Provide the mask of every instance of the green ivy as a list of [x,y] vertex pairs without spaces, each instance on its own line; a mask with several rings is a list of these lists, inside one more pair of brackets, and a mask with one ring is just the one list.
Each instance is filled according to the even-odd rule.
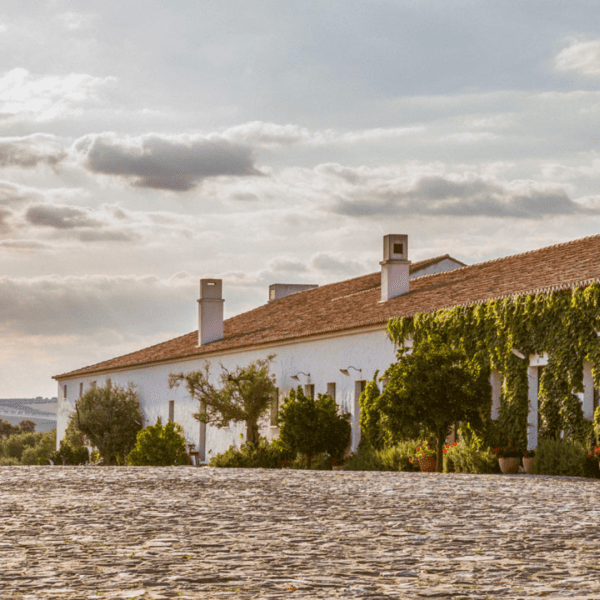
[[541,438],[556,438],[562,430],[567,438],[584,441],[590,430],[589,424],[585,422],[579,400],[574,394],[583,391],[583,364],[590,361],[595,386],[600,388],[600,342],[595,330],[600,330],[600,285],[594,283],[588,287],[533,295],[506,297],[472,305],[458,306],[429,313],[419,313],[412,316],[391,319],[388,323],[388,336],[400,347],[410,337],[416,345],[434,333],[452,345],[463,350],[469,358],[480,363],[482,367],[500,371],[504,378],[500,412],[497,428],[501,437],[514,440],[516,446],[526,447],[528,404],[527,360],[520,359],[510,351],[515,347],[526,355],[547,352],[550,359],[539,380],[540,413],[539,434]]

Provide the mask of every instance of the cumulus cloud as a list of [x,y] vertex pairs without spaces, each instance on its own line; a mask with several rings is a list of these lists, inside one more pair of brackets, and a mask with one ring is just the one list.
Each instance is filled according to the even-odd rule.
[[77,114],[82,105],[97,99],[97,93],[100,88],[116,80],[112,77],[99,78],[88,74],[79,74],[57,75],[36,77],[27,70],[22,68],[16,68],[0,76],[0,112],[7,118],[19,119],[23,118],[36,121],[46,121],[58,118],[72,117]]
[[13,167],[30,168],[35,167],[40,164],[46,164],[54,167],[60,162],[66,158],[67,153],[54,136],[43,134],[35,134],[30,136],[20,137],[8,137],[0,138],[0,167]]
[[124,178],[134,186],[175,191],[186,191],[196,187],[204,178],[222,176],[249,176],[262,174],[254,167],[255,157],[251,148],[222,139],[183,135],[173,136],[150,134],[134,138],[120,138],[111,133],[84,136],[74,144],[75,151],[80,155],[86,168],[93,172]]
[[6,181],[0,181],[0,206],[17,205],[21,205],[33,201],[38,201],[42,199],[42,195],[38,190]]
[[57,229],[69,229],[83,227],[101,227],[103,223],[90,216],[90,209],[67,206],[63,206],[44,204],[36,204],[29,207],[25,213],[25,217],[28,222],[34,225],[50,227]]
[[587,76],[596,76],[600,75],[600,40],[585,41],[581,40],[573,40],[570,46],[564,49],[556,56],[555,65],[558,70],[565,71],[574,71]]
[[[563,188],[529,181],[518,181],[506,183],[474,177],[462,177],[443,175],[424,175],[414,179],[383,179],[371,178],[365,182],[364,176],[359,185],[349,186],[337,192],[337,198],[330,208],[334,213],[353,217],[414,216],[490,217],[503,218],[522,218],[537,219],[550,216],[582,214],[595,214],[587,208],[571,200]],[[346,174],[343,179],[349,180]]]

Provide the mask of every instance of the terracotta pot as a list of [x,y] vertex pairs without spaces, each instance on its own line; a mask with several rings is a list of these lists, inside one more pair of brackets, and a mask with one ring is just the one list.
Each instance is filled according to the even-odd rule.
[[526,457],[525,457],[521,460],[523,460],[523,466],[526,473],[530,475],[535,474],[535,458],[531,457],[530,458]]
[[505,458],[499,457],[498,459],[499,463],[502,473],[507,474],[515,474],[518,472],[520,464],[520,457],[511,457]]
[[334,465],[333,467],[332,465],[332,470],[337,471],[345,470],[343,465]]
[[422,472],[436,472],[436,457],[419,457],[419,467]]

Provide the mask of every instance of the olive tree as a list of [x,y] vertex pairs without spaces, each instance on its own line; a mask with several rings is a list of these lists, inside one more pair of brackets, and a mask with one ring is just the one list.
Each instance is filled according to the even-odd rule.
[[95,386],[89,389],[81,398],[76,401],[74,413],[71,417],[74,427],[83,437],[86,443],[97,448],[103,460],[105,465],[124,464],[128,453],[135,445],[137,433],[142,427],[142,417],[138,396],[131,384],[127,389],[113,385],[108,382],[105,386]]
[[219,428],[227,427],[230,421],[246,423],[246,443],[253,445],[258,443],[260,423],[270,409],[277,390],[274,377],[270,372],[270,365],[275,355],[271,355],[264,359],[259,359],[244,367],[238,367],[232,372],[221,365],[220,386],[210,382],[210,367],[207,361],[203,369],[187,373],[174,373],[170,375],[169,384],[171,388],[176,387],[183,383],[192,397],[200,402],[200,411],[193,416],[201,422],[214,425]]

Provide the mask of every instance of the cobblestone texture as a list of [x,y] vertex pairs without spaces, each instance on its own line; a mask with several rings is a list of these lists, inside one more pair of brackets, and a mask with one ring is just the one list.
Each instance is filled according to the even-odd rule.
[[565,478],[445,474],[228,470],[186,467],[168,468],[0,467],[0,599],[201,598],[437,598],[517,599],[530,597],[600,599],[600,481]]

